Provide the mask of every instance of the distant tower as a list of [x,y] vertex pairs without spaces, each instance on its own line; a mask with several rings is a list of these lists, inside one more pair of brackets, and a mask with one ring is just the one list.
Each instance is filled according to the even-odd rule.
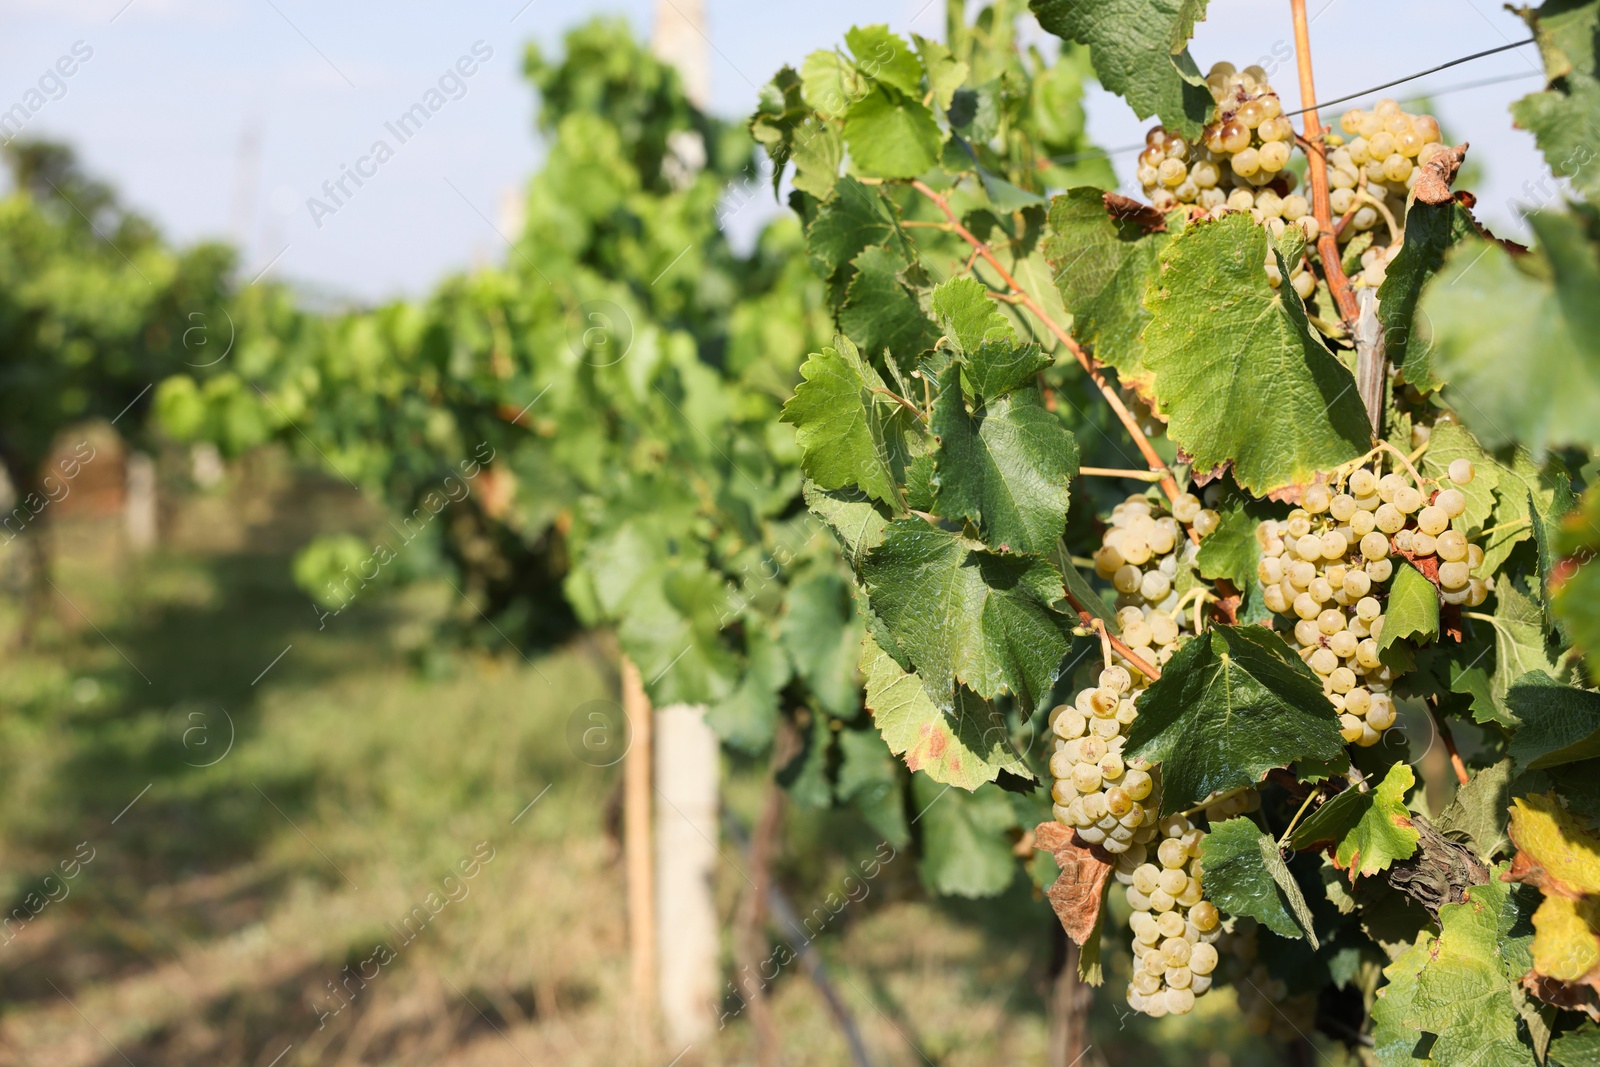
[[651,43],[653,52],[660,58],[676,67],[680,73],[689,99],[698,108],[706,110],[710,102],[710,46],[706,28],[704,0],[657,0],[655,8],[655,22]]

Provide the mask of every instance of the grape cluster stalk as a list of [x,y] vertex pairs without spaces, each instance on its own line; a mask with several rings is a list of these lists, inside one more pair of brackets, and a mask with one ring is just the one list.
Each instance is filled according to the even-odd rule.
[[1284,520],[1265,520],[1255,530],[1262,555],[1257,569],[1267,609],[1293,619],[1293,641],[1301,658],[1312,668],[1339,714],[1343,740],[1362,747],[1374,746],[1395,722],[1396,710],[1391,692],[1398,674],[1380,655],[1379,643],[1386,620],[1385,604],[1398,554],[1427,571],[1435,568],[1444,601],[1477,607],[1492,588],[1490,579],[1471,574],[1483,563],[1483,549],[1468,542],[1464,531],[1451,526],[1466,510],[1466,499],[1459,486],[1470,484],[1474,473],[1470,461],[1458,458],[1447,471],[1451,485],[1424,497],[1424,489],[1396,472],[1380,476],[1365,467],[1352,471],[1342,488],[1319,481],[1305,489],[1301,505]]

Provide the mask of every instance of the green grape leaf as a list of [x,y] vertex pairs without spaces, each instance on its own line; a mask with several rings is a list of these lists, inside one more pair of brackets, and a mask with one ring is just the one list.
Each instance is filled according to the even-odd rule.
[[976,171],[990,205],[999,215],[1008,216],[1025,208],[1045,205],[1047,201],[1043,195],[1021,188],[974,162],[973,167]]
[[1460,240],[1477,232],[1469,211],[1452,200],[1442,204],[1412,203],[1405,217],[1405,239],[1397,256],[1387,267],[1386,277],[1379,289],[1378,319],[1381,324],[1387,358],[1401,369],[1406,381],[1424,392],[1436,390],[1443,384],[1432,375],[1427,336],[1413,338],[1415,314],[1425,283],[1442,268],[1446,251]]
[[951,51],[944,44],[914,34],[913,38],[927,74],[929,86],[933,94],[933,104],[939,112],[948,111],[953,101],[954,93],[966,82],[969,72],[969,64],[955,59]]
[[1480,723],[1496,722],[1507,727],[1515,726],[1510,714],[1496,701],[1491,675],[1494,663],[1490,656],[1493,646],[1491,637],[1479,630],[1473,630],[1463,642],[1434,643],[1417,651],[1416,660],[1419,670],[1426,672],[1440,690],[1469,697],[1469,707],[1474,721]]
[[1485,862],[1492,862],[1492,857],[1510,842],[1507,832],[1511,785],[1514,777],[1512,760],[1508,758],[1475,771],[1466,785],[1460,787],[1452,800],[1435,821],[1435,828],[1445,837],[1455,839],[1466,838]]
[[906,287],[900,276],[906,265],[898,255],[880,245],[865,250],[852,261],[857,273],[850,284],[845,302],[839,313],[840,326],[871,359],[889,351],[902,367],[914,365],[916,357],[937,344],[939,332],[934,323],[928,319],[915,295]]
[[1064,541],[1060,541],[1049,555],[1050,561],[1063,578],[1065,592],[1071,595],[1083,609],[1101,620],[1110,634],[1120,636],[1121,628],[1114,611],[1102,594],[1093,587],[1067,554]]
[[998,134],[1004,88],[1000,79],[996,78],[979,84],[960,87],[953,95],[948,117],[952,127],[974,143],[988,143]]
[[845,114],[853,102],[861,98],[867,88],[866,80],[850,61],[833,49],[813,51],[802,63],[800,74],[803,98],[806,104],[825,118],[837,118]]
[[1402,638],[1414,639],[1418,644],[1426,643],[1438,635],[1440,614],[1438,588],[1408,562],[1399,562],[1396,567],[1385,611],[1385,620],[1377,642],[1379,652],[1386,651]]
[[[1474,465],[1475,473],[1472,481],[1464,486],[1455,486],[1466,498],[1466,508],[1456,524],[1470,535],[1475,535],[1485,528],[1495,508],[1495,490],[1500,484],[1500,466],[1478,443],[1468,430],[1456,422],[1438,422],[1431,429],[1427,450],[1418,462],[1419,472],[1446,485],[1448,466],[1457,459],[1467,459]],[[1483,574],[1493,573],[1484,569]]]
[[1584,492],[1580,507],[1551,527],[1549,553],[1552,562],[1546,578],[1552,612],[1562,623],[1563,631],[1575,644],[1592,656],[1600,647],[1600,567],[1592,566],[1600,546],[1600,490],[1592,487]]
[[802,469],[823,490],[838,490],[857,485],[873,498],[896,507],[899,494],[889,460],[890,445],[887,439],[895,430],[880,408],[886,401],[873,391],[885,388],[879,374],[843,336],[832,346],[810,355],[800,370],[804,379],[783,409],[780,419],[796,426],[796,440],[802,451]]
[[1420,1042],[1431,1043],[1431,1038],[1405,1023],[1414,1009],[1419,974],[1427,963],[1429,935],[1425,934],[1394,958],[1382,971],[1387,982],[1377,990],[1375,1003],[1372,1009],[1374,1052],[1381,1067],[1410,1067],[1414,1064],[1431,1062],[1426,1054],[1416,1055]]
[[782,648],[758,626],[747,630],[745,664],[734,689],[722,700],[707,707],[704,720],[722,740],[732,748],[751,754],[764,752],[772,742],[779,718],[778,694],[792,677],[792,670]]
[[809,509],[824,520],[835,535],[844,551],[846,560],[853,569],[857,569],[868,553],[881,544],[890,519],[862,492],[857,488],[825,490],[809,479],[804,486],[804,499]]
[[782,162],[789,158],[796,129],[809,117],[801,95],[800,80],[794,69],[785,66],[759,91],[757,108],[749,122],[749,129],[754,139],[766,149],[769,155],[776,163],[773,176],[774,195],[781,189],[783,170]]
[[[969,354],[960,361],[961,379],[975,403],[1002,399],[1015,390],[1018,396],[1027,395],[1039,400],[1038,389],[1020,389],[1025,385],[1032,383],[1039,372],[1051,366],[1054,360],[1035,344],[1018,344],[1011,342],[987,342],[974,353]],[[1056,423],[1061,421],[1051,414]]]
[[1467,901],[1439,908],[1440,935],[1429,942],[1403,1024],[1409,1028],[1437,1035],[1429,1054],[1431,1059],[1442,1064],[1472,1064],[1487,1067],[1526,1067],[1532,1060],[1531,1050],[1518,1038],[1518,1016],[1511,992],[1527,968],[1529,934],[1517,932],[1528,925],[1519,894],[1497,876],[1505,870],[1504,864],[1492,872],[1488,883],[1467,888]]
[[1600,199],[1600,181],[1595,174],[1596,143],[1600,133],[1600,81],[1594,42],[1600,31],[1600,13],[1592,3],[1545,4],[1538,8],[1520,10],[1538,40],[1546,71],[1548,88],[1522,98],[1511,106],[1516,125],[1532,132],[1555,177],[1569,179],[1577,191],[1592,202]]
[[843,159],[843,142],[838,129],[813,118],[806,121],[798,128],[792,143],[790,157],[795,166],[794,187],[824,201],[828,200],[833,194],[839,179],[839,169]]
[[1600,1067],[1600,1028],[1592,1022],[1587,1022],[1579,1028],[1565,1032],[1554,1039],[1548,1050],[1549,1058],[1562,1067]]
[[1219,527],[1200,542],[1196,558],[1198,572],[1207,579],[1227,579],[1241,592],[1259,584],[1258,571],[1260,547],[1254,535],[1260,522],[1273,516],[1273,509],[1264,503],[1234,494],[1218,511],[1220,519]]
[[1312,916],[1299,887],[1284,862],[1275,842],[1247,817],[1237,817],[1213,825],[1202,843],[1205,895],[1227,914],[1254,918],[1276,934],[1293,940],[1306,936],[1314,948],[1318,943],[1313,929]]
[[835,786],[835,797],[841,801],[855,804],[874,831],[898,851],[910,844],[910,830],[901,789],[901,775],[882,740],[875,731],[868,729],[844,729],[836,734],[840,760]]
[[852,103],[845,117],[845,139],[853,164],[866,174],[881,178],[913,178],[928,170],[937,162],[943,142],[943,134],[931,110],[921,102],[880,84]]
[[847,176],[839,179],[837,185],[838,195],[820,206],[807,231],[807,253],[814,272],[825,280],[832,278],[866,249],[889,240],[895,233],[894,215],[876,191]]
[[1009,342],[1015,340],[1015,331],[1011,322],[990,295],[988,287],[974,277],[957,277],[940,284],[931,293],[931,303],[934,316],[958,354],[975,353],[987,342]]
[[1536,670],[1521,677],[1508,690],[1506,701],[1520,722],[1508,749],[1518,773],[1561,765],[1600,756],[1600,694],[1564,686],[1542,671]]
[[1164,228],[1151,232],[1149,214],[1116,211],[1110,208],[1112,194],[1088,187],[1073,189],[1052,199],[1044,250],[1066,309],[1073,315],[1073,334],[1097,359],[1114,367],[1125,380],[1145,374],[1143,331],[1151,316],[1143,301],[1147,289],[1158,278],[1160,255],[1173,239]]
[[1078,445],[1056,415],[1044,408],[1036,390],[1020,391],[989,400],[969,413],[959,384],[961,369],[953,364],[940,379],[941,390],[933,411],[932,428],[940,443],[935,455],[936,511],[941,517],[965,519],[978,525],[988,545],[999,550],[1041,556],[1048,554],[1064,531],[1070,484],[1078,469]]
[[1518,589],[1508,576],[1502,576],[1495,593],[1496,603],[1492,624],[1495,641],[1495,668],[1491,677],[1491,689],[1496,702],[1503,707],[1508,706],[1508,692],[1516,682],[1531,672],[1542,672],[1554,678],[1563,678],[1567,672],[1549,656],[1543,613],[1538,604]]
[[1448,383],[1444,396],[1491,449],[1517,440],[1538,456],[1554,445],[1600,446],[1600,421],[1593,417],[1600,404],[1600,306],[1592,297],[1600,287],[1600,258],[1578,219],[1545,211],[1526,216],[1540,243],[1536,252],[1516,258],[1497,244],[1479,239],[1465,240],[1449,252],[1443,269],[1426,288],[1421,308],[1432,324],[1433,344],[1430,359],[1437,375]]
[[921,772],[933,780],[970,791],[995,779],[1003,768],[1030,780],[1034,777],[1012,748],[1004,716],[991,703],[962,688],[957,696],[955,709],[950,715],[934,705],[919,679],[903,670],[869,635],[861,643],[860,668],[866,679],[866,702],[877,728],[892,753],[903,758],[909,770]]
[[906,504],[909,509],[929,512],[933,510],[937,486],[934,482],[935,470],[935,458],[931,450],[916,456],[906,469],[905,475],[906,489]]
[[791,802],[802,809],[825,810],[832,804],[833,792],[829,777],[830,753],[833,740],[833,734],[826,716],[814,716],[809,729],[803,728],[798,732],[803,745],[775,774],[775,779],[786,791]]
[[1404,795],[1416,784],[1411,768],[1402,762],[1392,765],[1383,780],[1371,791],[1348,788],[1322,805],[1296,829],[1290,840],[1291,846],[1298,850],[1321,844],[1334,844],[1334,861],[1339,868],[1348,871],[1352,882],[1359,876],[1370,876],[1385,870],[1396,860],[1409,858],[1415,853],[1420,836],[1411,822]]
[[973,898],[999,895],[1013,882],[1018,866],[1012,853],[1009,831],[1016,825],[1014,812],[1003,791],[993,786],[970,794],[920,774],[912,776],[912,798],[918,813],[912,821],[920,833],[922,847],[919,869],[923,882],[933,893]]
[[890,86],[913,98],[922,96],[923,69],[916,53],[904,39],[890,31],[886,24],[853,27],[845,33],[845,39],[856,61],[857,69],[876,82]]
[[659,706],[676,703],[715,704],[731,694],[740,675],[739,665],[721,640],[722,616],[732,599],[726,582],[697,560],[671,564],[655,569],[630,588],[627,608],[617,629],[620,644],[645,677],[652,700]]
[[1156,114],[1163,124],[1192,137],[1210,117],[1214,102],[1185,47],[1194,30],[1194,23],[1205,18],[1206,0],[1101,0],[1090,5],[1072,0],[1030,0],[1030,6],[1044,29],[1058,36],[1088,46],[1096,74],[1105,88],[1123,97],[1142,120]]
[[1332,761],[1345,755],[1335,710],[1323,695],[1320,683],[1277,634],[1257,626],[1220,627],[1185,644],[1162,670],[1161,677],[1139,699],[1139,715],[1130,728],[1126,753],[1162,763],[1162,815],[1181,811],[1216,791],[1256,784],[1270,770],[1304,759]]
[[991,701],[1009,691],[1027,715],[1048,697],[1071,641],[1071,629],[1077,619],[1050,609],[1062,596],[1061,576],[1045,561],[1000,554],[915,518],[892,522],[882,545],[870,554],[860,570],[873,606],[917,671],[937,707],[952,714],[956,709],[957,682]]
[[824,711],[840,719],[852,719],[861,708],[856,663],[863,632],[851,603],[850,585],[837,573],[821,572],[790,584],[785,593],[786,606],[779,637],[797,675],[804,680]]
[[1571,493],[1565,472],[1555,463],[1543,469],[1536,465],[1526,449],[1514,448],[1510,467],[1500,465],[1497,470],[1496,503],[1490,522],[1492,531],[1481,542],[1486,557],[1476,572],[1481,576],[1494,575],[1499,571],[1516,546],[1532,536],[1531,514],[1537,510],[1544,521],[1551,522],[1571,507]]
[[1194,224],[1162,254],[1162,276],[1145,297],[1152,316],[1145,332],[1145,362],[1154,375],[1154,391],[1169,418],[1168,435],[1191,455],[1197,472],[1232,463],[1239,485],[1257,497],[1287,485],[1309,482],[1315,472],[1330,469],[1361,454],[1368,446],[1369,426],[1351,373],[1330,353],[1307,320],[1304,308],[1292,290],[1273,290],[1263,268],[1268,252],[1267,233],[1244,213],[1233,213],[1218,221]]

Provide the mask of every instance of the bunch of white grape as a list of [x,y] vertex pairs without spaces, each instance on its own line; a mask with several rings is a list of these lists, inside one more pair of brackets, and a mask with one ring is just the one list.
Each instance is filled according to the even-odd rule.
[[1126,998],[1131,1008],[1154,1017],[1188,1014],[1198,997],[1208,991],[1220,957],[1216,945],[1223,933],[1219,909],[1203,897],[1201,854],[1206,834],[1182,815],[1162,819],[1153,863],[1144,844],[1119,855],[1114,877],[1121,883],[1132,912],[1129,923],[1133,934],[1134,967]]
[[[1122,754],[1128,728],[1137,716],[1136,700],[1152,680],[1115,649],[1097,684],[1078,692],[1072,705],[1060,705],[1051,712],[1051,727],[1056,739],[1051,764],[1055,818],[1076,830],[1082,839],[1118,855],[1150,839],[1155,816],[1154,784],[1143,760],[1125,761]],[[1187,528],[1202,536],[1215,530],[1221,519],[1191,494],[1181,494],[1173,503],[1173,514],[1164,514],[1160,504],[1137,494],[1115,506],[1095,559],[1096,573],[1117,589],[1117,620],[1123,644],[1146,664],[1166,664],[1192,624],[1182,610],[1186,601],[1174,590],[1181,560],[1194,552]]]
[[[1170,211],[1180,204],[1195,204],[1217,218],[1231,211],[1248,211],[1277,238],[1289,224],[1299,225],[1310,241],[1318,235],[1318,226],[1307,198],[1294,192],[1299,178],[1287,167],[1294,144],[1293,126],[1282,114],[1282,104],[1259,65],[1237,70],[1230,63],[1218,63],[1206,79],[1216,102],[1212,122],[1205,127],[1197,144],[1159,126],[1147,133],[1147,145],[1140,157],[1138,176],[1146,195],[1159,210]],[[1309,298],[1315,287],[1315,278],[1299,263],[1291,265],[1291,284],[1302,298]],[[1274,288],[1283,282],[1274,259],[1265,263]]]
[[[1482,550],[1467,543],[1464,532],[1448,528],[1465,511],[1466,499],[1457,487],[1445,488],[1427,503],[1422,490],[1397,473],[1380,476],[1364,468],[1352,472],[1342,492],[1320,482],[1307,488],[1299,507],[1285,520],[1262,521],[1255,532],[1262,551],[1258,572],[1268,610],[1297,618],[1292,632],[1299,654],[1322,681],[1324,691],[1339,713],[1344,740],[1368,748],[1393,724],[1397,713],[1390,692],[1397,676],[1379,657],[1378,644],[1386,618],[1382,598],[1393,573],[1392,551],[1421,563],[1436,556],[1445,601],[1478,605],[1487,596],[1488,583],[1469,574],[1483,559]],[[1452,463],[1449,477],[1457,484],[1467,484],[1473,478],[1470,461]]]
[[1349,224],[1338,235],[1343,242],[1365,232],[1373,232],[1374,246],[1363,253],[1360,280],[1370,285],[1380,285],[1400,234],[1392,228],[1404,216],[1406,197],[1418,179],[1421,167],[1443,148],[1438,122],[1431,116],[1407,114],[1394,99],[1381,99],[1372,110],[1350,109],[1340,117],[1339,128],[1351,137],[1346,143],[1335,134],[1328,139],[1333,150],[1329,155],[1330,208],[1336,218],[1350,214]]
[[1158,666],[1172,657],[1182,625],[1180,598],[1175,591],[1180,565],[1191,560],[1196,547],[1188,540],[1186,528],[1191,527],[1200,539],[1216,530],[1221,521],[1216,511],[1203,507],[1198,498],[1185,492],[1172,502],[1170,515],[1159,503],[1139,494],[1115,506],[1093,561],[1096,575],[1111,582],[1118,595],[1116,603],[1123,641],[1142,657],[1148,655]]
[[1073,705],[1061,705],[1052,711],[1051,726],[1057,741],[1051,758],[1053,813],[1057,820],[1073,828],[1082,840],[1118,855],[1138,849],[1154,835],[1157,800],[1148,764],[1141,759],[1123,760],[1127,726],[1136,718],[1135,699],[1142,688],[1134,689],[1134,672],[1121,665],[1111,665],[1101,672],[1098,686],[1081,690]]

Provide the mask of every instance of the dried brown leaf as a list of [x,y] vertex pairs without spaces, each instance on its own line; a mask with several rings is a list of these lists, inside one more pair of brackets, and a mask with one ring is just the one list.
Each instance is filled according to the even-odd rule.
[[1113,864],[1102,850],[1082,843],[1071,830],[1055,821],[1042,822],[1034,831],[1035,847],[1053,854],[1062,872],[1046,893],[1066,933],[1078,945],[1084,945],[1096,928],[1107,882],[1113,869]]
[[1415,185],[1415,197],[1418,202],[1429,204],[1443,204],[1452,200],[1455,196],[1450,187],[1463,161],[1469,145],[1465,142],[1453,148],[1446,148],[1436,153],[1422,168],[1422,172]]

